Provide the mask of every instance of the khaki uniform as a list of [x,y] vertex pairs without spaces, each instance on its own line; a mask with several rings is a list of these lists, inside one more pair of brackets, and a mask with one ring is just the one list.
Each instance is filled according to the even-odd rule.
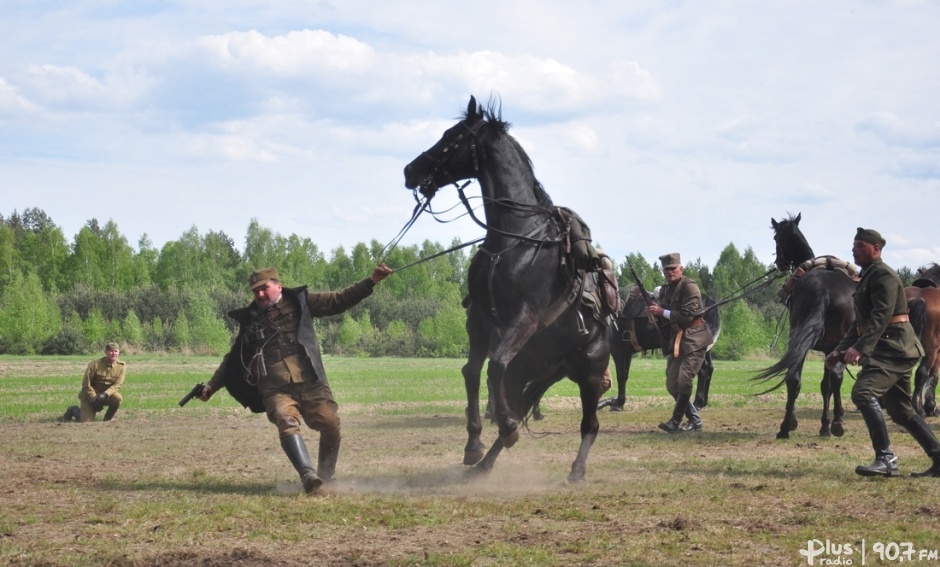
[[670,311],[670,327],[669,344],[665,346],[667,352],[666,389],[674,398],[681,394],[692,394],[695,379],[702,365],[709,346],[713,341],[712,333],[701,316],[694,315],[702,310],[702,298],[698,285],[690,278],[682,276],[676,283],[663,287],[661,291],[661,302],[664,308]]
[[87,366],[78,398],[81,404],[81,422],[95,421],[96,412],[91,405],[97,395],[103,392],[108,395],[105,405],[116,410],[119,407],[123,399],[119,392],[124,382],[126,374],[126,365],[123,361],[117,360],[113,364],[106,356],[91,362]]

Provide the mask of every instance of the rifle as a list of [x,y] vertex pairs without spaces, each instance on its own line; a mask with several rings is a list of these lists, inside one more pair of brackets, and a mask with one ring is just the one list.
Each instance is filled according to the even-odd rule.
[[[637,274],[627,258],[627,263],[632,276],[644,300],[649,307],[654,301]],[[648,318],[650,323],[658,326],[656,323],[655,317],[652,313],[648,311]]]
[[195,397],[199,397],[202,393],[205,386],[204,383],[197,383],[190,392],[185,395],[179,402],[179,406],[183,406]]
[[[628,256],[627,260],[627,264],[634,280],[644,299],[648,306],[654,303],[652,297],[645,287],[632,266]],[[669,344],[668,335],[664,333],[662,327],[651,312],[647,309],[649,322],[657,329],[661,343],[661,347],[664,353],[668,352]]]

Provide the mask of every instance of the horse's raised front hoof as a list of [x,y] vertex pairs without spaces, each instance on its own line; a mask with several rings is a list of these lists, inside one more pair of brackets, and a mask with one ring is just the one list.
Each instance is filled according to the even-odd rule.
[[832,423],[831,430],[832,434],[837,437],[841,437],[845,434],[844,426],[843,422],[837,421]]
[[698,410],[704,409],[707,405],[707,401],[696,398],[693,402],[695,406]]
[[790,438],[789,431],[786,430],[782,430],[777,433],[776,438],[779,439],[788,439]]
[[500,440],[505,448],[510,448],[519,440],[518,423],[514,420],[510,420],[505,429],[500,427],[499,436]]

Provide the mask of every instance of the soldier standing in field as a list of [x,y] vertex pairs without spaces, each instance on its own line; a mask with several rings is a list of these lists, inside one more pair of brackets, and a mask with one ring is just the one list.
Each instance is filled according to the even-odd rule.
[[[393,272],[382,263],[371,275],[337,292],[309,293],[306,287],[284,288],[275,268],[263,268],[252,273],[248,281],[254,300],[249,306],[228,313],[241,326],[230,351],[205,387],[199,399],[205,401],[224,385],[235,399],[258,414],[264,410],[270,422],[277,426],[282,448],[298,473],[307,494],[318,492],[323,483],[333,481],[341,441],[338,408],[328,383],[312,318],[341,314],[372,294],[374,286]],[[301,430],[301,422],[320,433],[317,469],[313,467]]]
[[886,423],[878,398],[883,399],[885,409],[895,423],[906,429],[932,460],[932,467],[921,473],[912,473],[914,477],[940,477],[940,444],[927,424],[913,409],[911,394],[911,374],[924,351],[909,321],[907,302],[898,273],[881,260],[881,252],[887,241],[876,231],[859,227],[852,246],[854,262],[862,268],[858,285],[854,298],[856,318],[852,327],[833,352],[826,357],[826,366],[833,367],[839,363],[863,365],[850,394],[867,426],[876,458],[871,464],[856,466],[856,473],[863,476],[899,476],[898,460],[891,447]]
[[[660,429],[672,434],[682,431],[702,431],[703,423],[697,409],[691,400],[694,381],[704,361],[708,346],[713,342],[712,335],[701,314],[703,303],[699,287],[691,278],[684,276],[679,253],[669,253],[659,258],[667,285],[660,290],[660,303],[649,304],[649,312],[656,317],[666,318],[671,324],[668,344],[665,345],[667,353],[666,384],[667,391],[676,401],[671,419],[658,425]],[[687,425],[681,426],[683,414],[689,419]]]
[[86,369],[78,397],[81,407],[70,406],[63,417],[63,421],[69,421],[77,417],[83,422],[95,421],[97,413],[108,407],[104,417],[104,421],[110,421],[118,410],[123,399],[119,392],[125,380],[126,374],[126,364],[118,359],[120,351],[118,344],[114,342],[108,342],[105,348],[105,356],[90,362]]

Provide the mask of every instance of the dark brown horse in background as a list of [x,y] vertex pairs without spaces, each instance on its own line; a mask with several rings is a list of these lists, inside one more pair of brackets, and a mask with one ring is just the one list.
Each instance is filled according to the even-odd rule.
[[[597,405],[605,383],[604,375],[609,363],[608,328],[606,321],[598,321],[581,302],[582,288],[588,287],[594,272],[578,267],[579,258],[567,253],[585,245],[572,235],[570,216],[566,221],[536,178],[530,160],[494,107],[481,108],[472,96],[463,119],[445,131],[440,140],[412,161],[404,170],[406,186],[431,199],[442,186],[475,177],[480,183],[485,221],[479,221],[459,186],[458,193],[474,220],[486,228],[485,240],[471,261],[468,273],[467,329],[469,337],[469,358],[462,370],[467,396],[467,442],[464,453],[464,464],[475,464],[475,473],[488,474],[501,450],[517,443],[520,425],[549,386],[566,376],[578,385],[582,404],[581,443],[567,479],[584,480],[588,453],[598,433]],[[488,357],[487,381],[500,436],[486,453],[480,438],[482,428],[479,399],[481,370]]]
[[[621,310],[617,315],[610,341],[611,356],[614,362],[618,389],[616,397],[606,399],[599,404],[599,409],[609,406],[611,411],[624,411],[626,386],[633,357],[638,353],[656,349],[663,350],[663,336],[669,336],[669,322],[664,319],[658,319],[659,330],[657,324],[649,320],[646,303],[635,286],[628,295]],[[708,404],[708,394],[714,369],[711,349],[717,341],[721,331],[720,313],[718,307],[707,310],[704,316],[705,322],[712,332],[713,342],[709,346],[701,368],[698,373],[694,404],[699,410]],[[715,305],[715,301],[704,294],[702,298],[705,308]]]
[[914,280],[913,285],[905,288],[905,295],[907,299],[911,322],[926,352],[914,374],[913,401],[915,410],[922,416],[935,416],[940,414],[936,405],[936,390],[940,365],[940,286],[940,266],[933,264],[920,269]]
[[[794,407],[801,388],[801,373],[808,351],[813,350],[828,354],[833,351],[855,321],[853,298],[856,285],[850,276],[840,270],[813,269],[796,279],[787,301],[790,328],[788,349],[780,361],[756,375],[753,380],[765,380],[785,372],[785,378],[768,392],[777,389],[785,382],[787,389],[787,399],[785,415],[777,439],[789,439],[789,432],[797,429],[798,421],[794,414]],[[772,219],[776,249],[776,267],[782,271],[793,271],[804,262],[816,257],[799,227],[801,214],[778,222]],[[844,435],[844,411],[841,399],[841,389],[844,367],[840,366],[836,369],[824,369],[821,391],[824,403],[819,436]],[[830,421],[829,408],[830,397],[833,401],[833,416]]]

